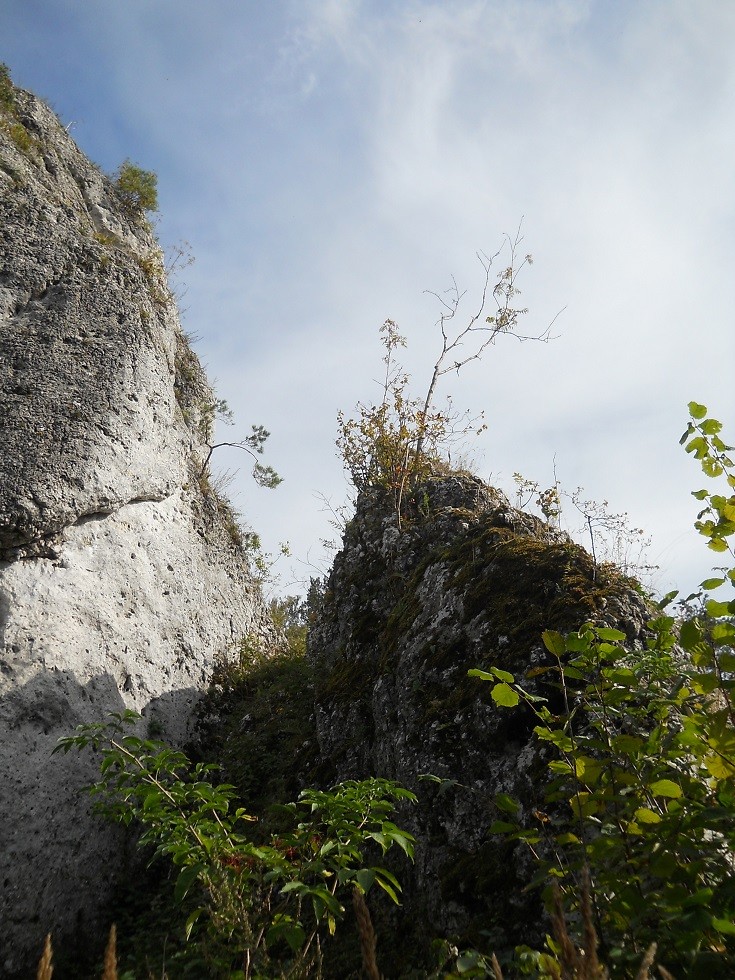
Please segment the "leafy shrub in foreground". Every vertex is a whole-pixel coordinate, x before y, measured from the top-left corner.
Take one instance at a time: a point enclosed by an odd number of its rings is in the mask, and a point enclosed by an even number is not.
[[[186,939],[205,924],[210,953],[209,976],[236,977],[321,976],[321,939],[333,934],[345,911],[345,895],[357,892],[355,901],[363,916],[368,912],[361,899],[376,884],[398,904],[401,887],[393,874],[371,859],[397,845],[411,859],[414,838],[391,822],[396,800],[415,801],[414,794],[384,779],[344,782],[327,791],[305,790],[296,802],[281,808],[290,819],[290,828],[265,844],[255,844],[247,830],[253,819],[237,802],[231,786],[211,782],[213,766],[200,763],[193,767],[185,755],[160,743],[124,732],[139,717],[130,711],[112,716],[110,722],[78,726],[76,734],[60,740],[56,752],[91,747],[102,752],[101,779],[90,788],[103,815],[129,826],[135,820],[143,827],[140,844],[153,846],[157,855],[170,858],[178,871],[174,898],[181,903],[191,891],[197,902],[185,925]]]
[[[648,623],[651,633],[645,651],[628,649],[623,632],[587,623],[566,637],[549,630],[542,637],[553,662],[533,670],[533,677],[544,672],[563,696],[563,713],[553,715],[544,698],[531,693],[517,677],[498,668],[469,673],[493,684],[491,697],[500,708],[524,707],[536,717],[535,735],[551,749],[551,779],[540,806],[525,814],[518,802],[503,794],[494,799],[500,815],[489,830],[527,844],[539,860],[538,887],[555,880],[563,892],[570,921],[579,923],[581,875],[590,874],[595,926],[613,976],[636,976],[643,953],[657,942],[660,959],[679,977],[723,978],[735,975],[735,635],[735,602],[705,598],[700,614],[681,622],[662,611],[677,593],[671,593],[660,604],[661,614]],[[705,505],[694,524],[716,553],[732,552],[735,533],[735,469],[718,420],[707,418],[707,408],[692,401],[689,423],[681,441],[711,479],[725,478],[725,492],[698,491],[693,495]],[[705,593],[735,582],[735,567],[701,583]]]

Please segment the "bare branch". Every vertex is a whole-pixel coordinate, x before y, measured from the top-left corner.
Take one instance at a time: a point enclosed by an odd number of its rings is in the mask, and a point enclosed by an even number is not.
[[[442,335],[442,347],[435,363],[426,393],[422,412],[424,419],[429,417],[438,380],[451,371],[459,372],[466,364],[479,359],[501,334],[512,336],[521,342],[532,340],[547,342],[551,339],[551,327],[559,315],[539,334],[520,334],[517,329],[519,318],[527,312],[527,308],[516,308],[512,302],[519,293],[516,283],[521,270],[532,263],[532,256],[526,255],[518,262],[518,257],[523,239],[521,233],[522,219],[514,237],[506,235],[503,245],[490,256],[483,252],[476,253],[484,272],[479,306],[466,324],[451,335],[448,328],[457,315],[464,292],[460,292],[454,276],[450,288],[443,294],[427,290],[441,305],[442,311],[436,323]],[[491,293],[497,307],[493,315],[485,316],[490,296],[491,276],[495,261],[509,248],[509,263],[500,273]],[[484,334],[470,353],[463,352],[457,355],[470,335]],[[424,447],[424,432],[419,432],[413,458],[418,459]]]

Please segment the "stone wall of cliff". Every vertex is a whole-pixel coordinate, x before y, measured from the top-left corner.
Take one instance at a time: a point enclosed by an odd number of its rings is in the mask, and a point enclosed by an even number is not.
[[[402,922],[388,927],[405,936],[418,931],[418,945],[408,940],[392,947],[391,976],[410,964],[421,940],[441,935],[459,937],[464,944],[499,950],[544,939],[541,908],[523,890],[535,870],[526,848],[486,832],[498,814],[491,805],[495,794],[506,793],[525,802],[527,810],[539,802],[547,772],[542,746],[532,735],[533,719],[527,714],[500,710],[489,697],[488,686],[466,676],[469,668],[495,666],[521,675],[549,661],[540,636],[545,629],[569,631],[590,620],[624,630],[633,646],[643,643],[651,611],[633,582],[610,567],[595,567],[588,553],[541,520],[512,508],[503,495],[469,475],[448,475],[431,480],[418,490],[399,528],[391,495],[376,489],[361,495],[328,579],[324,604],[309,633],[309,655],[314,666],[316,725],[321,766],[327,780],[380,776],[398,781],[418,793],[419,805],[405,808],[398,822],[417,836],[416,863],[394,868],[405,884],[405,913]],[[536,688],[555,703],[558,693],[540,688]],[[422,773],[438,777],[443,783],[420,780]]]
[[[82,154],[52,111],[31,94],[5,86],[0,104],[0,773],[0,977],[26,976],[49,930],[63,944],[95,933],[123,854],[120,836],[90,814],[79,789],[94,775],[94,767],[81,757],[49,755],[57,739],[79,723],[101,720],[110,712],[132,707],[144,714],[144,728],[176,743],[186,738],[190,715],[217,658],[247,634],[267,635],[272,628],[229,514],[200,474],[213,396],[197,360],[185,340],[163,270],[162,256],[146,221],[122,201],[113,184]]]

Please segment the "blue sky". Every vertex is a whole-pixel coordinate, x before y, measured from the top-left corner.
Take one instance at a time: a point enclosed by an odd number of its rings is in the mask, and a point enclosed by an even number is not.
[[[735,4],[697,0],[288,0],[5,0],[0,11],[0,54],[18,83],[49,100],[82,148],[107,172],[127,157],[159,174],[160,240],[191,242],[196,261],[186,272],[185,329],[201,337],[195,347],[238,423],[222,437],[245,435],[253,422],[271,429],[268,459],[286,479],[273,494],[255,487],[237,455],[220,454],[220,467],[242,467],[229,492],[270,551],[288,539],[297,560],[282,563],[283,588],[329,563],[318,541],[334,537],[320,494],[339,505],[348,492],[335,451],[336,413],[375,395],[380,366],[379,325],[390,316],[410,340],[405,362],[421,391],[436,350],[436,303],[424,290],[443,290],[453,274],[472,300],[481,285],[476,250],[492,251],[523,217],[524,247],[536,260],[522,280],[529,329],[541,329],[563,308],[551,345],[502,343],[446,385],[458,407],[485,411],[489,427],[473,451],[479,473],[511,492],[515,470],[548,486],[555,466],[562,485],[608,503],[654,536],[648,559],[662,567],[653,582],[660,591],[695,586],[714,562],[691,528],[701,476],[677,444],[690,398],[707,403],[735,438],[735,180]]]

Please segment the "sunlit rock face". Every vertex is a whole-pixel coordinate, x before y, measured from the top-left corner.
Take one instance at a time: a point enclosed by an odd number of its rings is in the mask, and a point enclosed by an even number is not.
[[[492,806],[493,796],[503,792],[521,800],[527,811],[540,800],[547,773],[545,754],[532,736],[533,719],[522,711],[501,710],[489,698],[489,685],[467,676],[469,668],[496,666],[521,677],[530,669],[550,662],[540,637],[544,629],[571,630],[589,620],[623,629],[633,645],[642,643],[650,610],[632,583],[607,566],[595,569],[591,557],[561,533],[536,518],[512,508],[502,494],[469,475],[456,474],[429,480],[414,496],[399,525],[391,496],[376,489],[361,496],[328,580],[323,607],[310,632],[309,651],[316,668],[316,721],[321,760],[331,780],[377,775],[396,780],[418,793],[419,805],[405,808],[399,821],[418,837],[415,866],[397,862],[394,869],[406,884],[404,929],[420,926],[421,936],[460,936],[467,944],[505,948],[544,937],[541,910],[522,890],[534,870],[526,851],[486,832],[499,813]],[[541,687],[541,675],[528,685],[554,699],[559,696]],[[443,782],[421,780],[422,773],[439,777]]]
[[[51,110],[29,94],[16,89],[0,110],[0,977],[30,976],[47,931],[67,950],[95,935],[107,914],[105,905],[120,865],[122,842],[116,831],[88,813],[89,803],[78,789],[94,777],[96,764],[77,754],[50,756],[56,741],[80,723],[103,720],[109,712],[132,708],[145,714],[141,729],[180,743],[187,737],[192,707],[206,685],[216,658],[248,634],[265,635],[271,629],[230,514],[201,477],[212,392],[182,333],[157,246],[145,222],[122,203],[112,185],[79,150]]]

